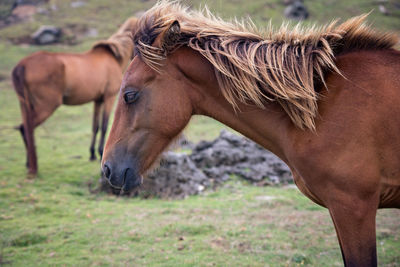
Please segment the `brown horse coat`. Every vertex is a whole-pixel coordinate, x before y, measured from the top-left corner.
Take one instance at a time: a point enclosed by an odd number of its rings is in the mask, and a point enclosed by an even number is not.
[[[377,266],[375,226],[377,208],[400,208],[400,75],[400,52],[392,49],[399,39],[394,34],[376,32],[363,24],[365,16],[354,18],[340,25],[332,24],[318,30],[290,31],[284,28],[263,36],[251,27],[247,28],[242,24],[228,23],[209,14],[189,11],[178,4],[162,1],[140,18],[134,38],[137,55],[128,67],[121,85],[121,91],[113,125],[106,145],[102,165],[104,173],[112,185],[127,191],[140,185],[142,176],[166,147],[186,126],[193,114],[209,116],[229,126],[263,146],[284,160],[292,170],[296,184],[306,196],[328,209],[335,226],[345,266]]]
[[[90,51],[81,54],[40,52],[35,53],[21,60],[14,69],[12,73],[14,87],[20,100],[23,122],[19,127],[27,150],[27,164],[30,174],[36,174],[37,168],[36,152],[33,133],[34,129],[48,118],[61,104],[72,105],[78,105],[94,101],[93,132],[91,147],[91,160],[95,159],[95,152],[94,148],[96,136],[99,126],[99,120],[100,110],[103,109],[102,130],[99,148],[100,156],[102,153],[109,115],[122,78],[122,73],[131,58],[133,49],[131,38],[131,31],[135,28],[136,18],[129,18],[116,33],[107,40],[96,43]]]

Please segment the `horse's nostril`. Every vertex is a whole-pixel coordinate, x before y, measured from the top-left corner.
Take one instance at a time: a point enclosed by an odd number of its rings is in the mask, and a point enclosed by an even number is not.
[[[111,172],[110,167],[109,169],[108,165],[105,164],[104,166],[104,170],[103,171],[106,178],[110,178]]]
[[[127,175],[130,175],[128,173],[130,169],[131,168],[127,168],[124,173],[122,185],[126,185],[125,184],[127,180]]]

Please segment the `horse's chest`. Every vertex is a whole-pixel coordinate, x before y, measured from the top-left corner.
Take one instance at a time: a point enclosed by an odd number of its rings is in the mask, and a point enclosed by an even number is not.
[[[292,171],[293,177],[296,185],[302,193],[310,199],[317,204],[322,205],[320,206],[326,207],[321,199],[314,193],[312,191],[306,184],[303,178],[297,173]]]

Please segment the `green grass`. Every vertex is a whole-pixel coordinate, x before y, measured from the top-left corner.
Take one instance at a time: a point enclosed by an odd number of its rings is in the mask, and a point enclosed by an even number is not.
[[[340,251],[332,223],[326,210],[314,204],[293,188],[255,187],[234,179],[220,190],[207,192],[203,195],[190,197],[184,200],[136,199],[127,199],[89,192],[89,185],[96,185],[99,177],[99,162],[89,162],[89,150],[92,104],[75,107],[61,107],[35,132],[39,162],[39,176],[34,180],[26,179],[25,150],[19,133],[12,128],[21,122],[18,102],[9,78],[12,67],[24,56],[41,49],[56,51],[83,51],[89,48],[95,39],[82,39],[78,45],[72,46],[60,45],[41,47],[11,44],[8,40],[23,35],[30,34],[40,24],[53,24],[63,26],[70,24],[81,24],[99,29],[99,38],[107,38],[127,16],[152,5],[155,1],[137,1],[125,0],[109,1],[84,1],[88,4],[80,9],[71,9],[67,0],[52,0],[49,5],[55,4],[58,10],[48,16],[37,14],[34,22],[22,23],[0,30],[0,265],[23,266],[235,266],[342,266]],[[283,6],[280,0],[264,1],[224,0],[212,1],[202,1],[225,17],[250,15],[259,26],[271,18],[276,25],[282,21]],[[377,239],[380,266],[400,266],[400,212],[396,210],[381,210],[377,218]],[[372,10],[370,2],[351,0],[332,0],[324,1],[310,0],[305,2],[311,13],[311,21],[327,22],[338,16],[344,18]],[[185,133],[186,137],[192,141],[215,138],[225,126],[213,120],[200,116],[193,118]],[[399,30],[399,17],[384,17],[375,10],[371,15],[371,19],[379,28]],[[187,1],[197,6],[199,1]]]
[[[11,128],[20,122],[18,102],[14,92],[9,89],[10,85],[8,81],[0,83],[0,105],[4,111],[0,115],[0,260],[13,266],[127,266],[287,266],[341,266],[341,256],[334,229],[326,209],[321,208],[292,188],[255,187],[235,179],[220,190],[208,192],[204,195],[190,197],[184,200],[126,199],[100,194],[90,194],[89,184],[96,184],[99,177],[99,162],[89,162],[90,116],[81,116],[90,113],[92,108],[91,104],[78,107],[61,107],[52,117],[36,130],[36,135],[40,172],[35,180],[27,179],[25,173],[25,152],[19,133]],[[400,210],[385,210],[378,213],[378,243],[380,266],[399,266],[400,258],[398,252],[400,245]],[[203,117],[196,117],[185,131],[190,140],[212,138],[224,126]]]

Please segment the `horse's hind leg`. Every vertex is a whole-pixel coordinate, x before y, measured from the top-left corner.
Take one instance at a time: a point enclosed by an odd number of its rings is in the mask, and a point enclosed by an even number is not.
[[[26,139],[24,125],[22,124],[15,128],[18,130],[19,130],[23,140],[26,150],[27,150],[27,141]],[[26,163],[26,167],[28,167],[29,166],[28,161],[29,160],[27,155]]]
[[[30,175],[36,175],[37,171],[37,166],[36,153],[33,134],[33,119],[34,111],[31,96],[28,85],[25,78],[25,65],[19,64],[12,70],[12,79],[14,87],[19,99],[23,122],[23,123],[19,128],[21,134],[27,151],[27,165]]]
[[[34,136],[34,111],[30,109],[29,110],[25,109],[24,109],[23,113],[25,113],[24,116],[23,131],[26,143],[27,155],[27,160],[28,174],[31,175],[36,175],[38,167],[37,166],[37,157]]]
[[[341,249],[344,262],[346,267],[350,267],[363,266],[368,267],[373,266],[377,266],[376,237],[375,230],[375,220],[377,208],[377,201],[368,201],[356,199],[346,196],[347,201],[343,202],[339,200],[330,207],[329,210],[335,226]]]
[[[100,139],[98,151],[101,157],[102,157],[104,146],[105,139],[105,135],[107,130],[110,112],[111,112],[115,98],[115,96],[113,96],[104,99],[104,105],[102,121],[101,132],[101,137]]]
[[[90,155],[90,160],[94,160],[96,159],[95,150],[95,146],[97,133],[99,129],[99,116],[101,107],[103,103],[102,101],[95,101],[94,106],[93,120],[92,127],[92,138],[91,142],[90,151],[91,157]]]
[[[24,130],[24,134],[27,146],[28,160],[28,174],[32,175],[36,175],[38,169],[37,162],[37,156],[35,144],[34,131],[35,128],[46,120],[55,110],[59,105],[60,101],[53,101],[52,105],[48,104],[49,105],[36,105],[34,110],[30,109],[29,111],[24,110],[24,125],[23,123]]]

